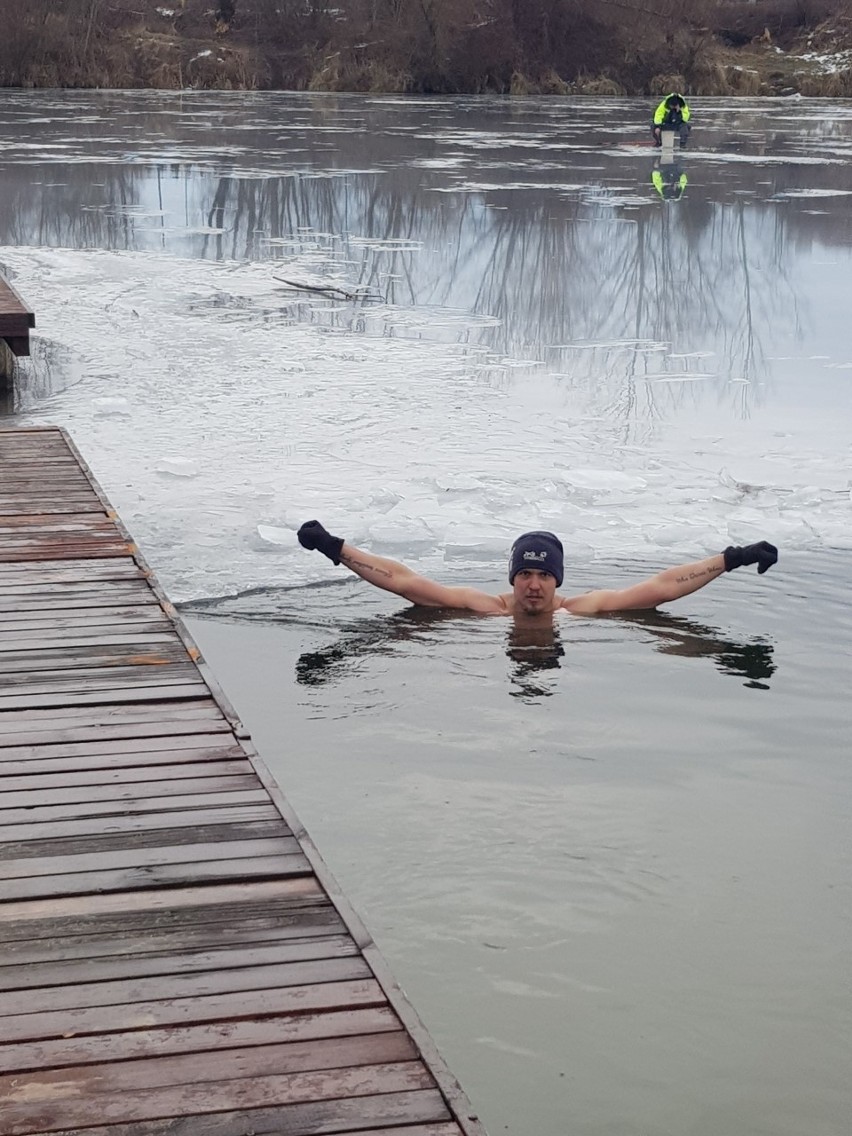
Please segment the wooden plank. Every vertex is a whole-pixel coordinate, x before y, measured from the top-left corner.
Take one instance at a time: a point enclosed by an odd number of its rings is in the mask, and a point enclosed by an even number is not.
[[[187,661],[182,663],[160,664],[153,674],[148,665],[76,668],[73,672],[60,669],[33,670],[7,674],[3,681],[2,690],[17,693],[58,693],[67,691],[104,689],[111,690],[148,685],[155,682],[158,686],[191,683],[198,680],[198,669],[193,663]]]
[[[350,958],[311,959],[306,962],[268,963],[264,966],[202,971],[197,974],[157,975],[151,978],[120,979],[114,982],[78,983],[74,986],[47,986],[29,991],[10,991],[0,994],[0,1020],[0,1028],[5,1038],[14,1039],[9,1032],[21,1028],[25,1037],[50,1037],[68,1032],[89,1033],[88,1029],[80,1028],[81,1016],[90,1022],[97,1022],[99,1015],[95,1011],[147,1002],[168,1002],[247,991],[270,991],[290,986],[316,986],[326,983],[344,983],[372,977],[364,959],[354,956]]]
[[[315,1100],[285,1105],[206,1114],[183,1114],[181,1121],[169,1118],[109,1124],[105,1127],[76,1127],[63,1130],[63,1136],[284,1136],[320,1136],[362,1131],[372,1128],[387,1129],[388,1125],[404,1125],[406,1129],[420,1121],[430,1123],[449,1119],[450,1114],[440,1093],[432,1089],[403,1092],[384,1092],[373,1096],[362,1095],[352,1099]],[[26,1136],[42,1136],[48,1129],[42,1128],[38,1132],[26,1128]],[[16,1132],[7,1136],[24,1136]]]
[[[36,966],[31,963],[0,966],[0,991],[32,990],[54,986],[68,987],[80,983],[166,974],[171,975],[325,958],[352,956],[358,953],[357,946],[348,934],[327,934],[237,947],[217,946],[209,949],[163,954],[127,955],[114,958],[83,959],[65,963]]]
[[[229,1050],[224,1061],[211,1060],[210,1053],[174,1055],[165,1060],[159,1056],[104,1064],[89,1064],[14,1076],[0,1076],[0,1099],[40,1101],[48,1100],[59,1109],[75,1099],[88,1100],[97,1109],[101,1098],[155,1089],[166,1091],[180,1086],[283,1075],[315,1070],[319,1071],[414,1061],[417,1056],[412,1040],[401,1030],[378,1033],[269,1044],[265,1046],[236,1047]]]
[[[243,759],[245,755],[239,746],[224,744],[220,747],[208,746],[178,750],[159,750],[148,753],[143,751],[120,754],[100,753],[41,759],[37,756],[21,760],[7,760],[8,749],[0,750],[0,777],[34,774],[42,775],[66,771],[71,778],[78,772],[119,771],[125,768],[144,767],[156,776],[155,767],[167,768],[178,763],[199,765]],[[185,739],[176,740],[195,740],[191,734]],[[150,741],[170,741],[157,738]],[[221,738],[226,743],[228,739],[226,735]]]
[[[61,858],[134,849],[175,847],[192,844],[265,840],[292,836],[291,830],[277,815],[274,821],[228,823],[197,825],[185,828],[160,829],[146,826],[139,831],[123,831],[13,842],[7,841],[0,843],[0,862],[21,859]]]
[[[80,817],[62,821],[53,820],[37,824],[33,823],[10,825],[2,830],[4,841],[10,843],[22,840],[39,840],[105,833],[134,832],[142,830],[187,827],[206,824],[245,821],[271,821],[281,819],[277,809],[270,803],[251,805],[228,805],[219,800],[207,799],[204,808],[196,807],[157,813]],[[2,926],[0,926],[0,940],[2,940]]]
[[[162,799],[170,796],[181,797],[223,793],[241,793],[261,787],[261,783],[253,771],[240,775],[216,776],[204,769],[191,777],[160,780],[154,777],[142,783],[134,782],[111,784],[65,785],[55,788],[35,788],[9,791],[0,778],[0,810],[34,812],[43,810],[49,816],[54,808],[76,805],[97,805],[107,802],[135,802],[146,799]],[[147,798],[141,795],[147,791]]]
[[[303,899],[324,894],[316,881],[299,880],[268,883],[254,883],[250,885],[223,885],[218,887],[175,889],[166,896],[155,893],[130,894],[118,897],[106,896],[58,900],[47,903],[40,901],[9,904],[3,908],[3,920],[0,924],[0,940],[13,937],[11,924],[18,920],[58,920],[82,915],[100,917],[120,910],[124,916],[133,911],[152,911],[170,908],[173,917],[178,908],[191,909],[213,905],[234,904],[281,899]]]
[[[177,1053],[229,1050],[235,1046],[268,1045],[289,1041],[306,1041],[313,1038],[346,1036],[390,1032],[400,1028],[399,1020],[387,1005],[342,1011],[231,1020],[179,1028],[144,1030],[6,1045],[0,1044],[0,1072],[57,1069],[65,1066],[128,1060],[156,1053],[162,1056]]]
[[[94,742],[112,739],[118,740],[131,738],[138,739],[150,737],[197,733],[208,734],[215,731],[224,732],[232,730],[230,724],[224,720],[218,721],[212,714],[182,721],[176,720],[170,714],[168,720],[147,723],[128,721],[122,724],[104,726],[88,724],[77,726],[33,728],[17,730],[13,733],[0,731],[0,746],[16,749],[28,745],[43,746],[81,741]]]
[[[111,580],[122,581],[130,579],[150,579],[150,572],[129,557],[123,560],[105,559],[100,561],[95,559],[82,564],[72,558],[39,565],[15,564],[5,564],[0,567],[0,584],[4,585],[22,578],[31,579],[36,583],[41,582],[49,583],[74,582],[86,583],[96,580]]]
[[[256,1016],[316,1011],[321,1009],[342,1010],[386,1004],[386,996],[375,979],[358,978],[336,981],[329,979],[325,982],[249,988],[148,1001],[13,1015],[2,1019],[3,1040],[7,1043],[43,1040],[89,1034],[100,1034],[139,1028],[181,1026]],[[344,968],[340,961],[335,960],[335,967],[341,972]],[[342,960],[354,969],[355,960]]]
[[[116,626],[141,623],[148,624],[155,623],[171,627],[171,622],[158,605],[150,603],[96,609],[68,610],[64,613],[52,612],[44,614],[36,610],[0,611],[0,634],[9,634],[17,631],[62,629]]]
[[[200,682],[196,684],[182,686],[171,684],[135,688],[127,687],[116,690],[100,690],[75,693],[43,693],[0,697],[0,714],[9,709],[89,706],[102,707],[109,705],[156,701],[159,706],[165,703],[197,699],[206,693],[207,687]]]
[[[19,899],[48,898],[72,895],[101,894],[147,888],[168,888],[190,884],[201,885],[235,880],[279,879],[311,875],[310,862],[300,852],[292,855],[257,857],[249,859],[200,861],[112,871],[108,870],[13,879],[0,881],[0,903]]]
[[[24,936],[4,943],[4,959],[9,967],[39,969],[67,962],[100,960],[107,966],[114,958],[143,957],[168,951],[175,959],[186,952],[231,948],[249,950],[255,946],[348,933],[339,915],[326,898],[320,902],[279,904],[261,908],[242,904],[238,915],[233,915],[227,905],[190,913],[178,912],[174,921],[156,911],[152,916],[135,914],[123,922],[112,916],[104,930],[84,918],[76,921],[38,921],[17,926],[17,933],[25,932]]]
[[[116,601],[128,598],[139,604],[150,603],[160,605],[148,581],[142,578],[94,578],[90,580],[29,580],[27,576],[20,574],[13,578],[7,574],[0,582],[0,604],[11,609],[13,605],[41,599],[49,603],[61,600],[68,606],[75,606],[71,600],[94,600],[105,607],[120,606]],[[7,571],[12,565],[4,565]]]
[[[0,654],[0,674],[31,671],[34,667],[43,666],[50,669],[74,669],[78,667],[152,665],[160,665],[186,661],[187,653],[183,642],[157,644],[154,651],[150,644],[135,643],[129,650],[123,646],[100,645],[96,648],[78,649],[71,650],[65,645],[47,650],[33,650]]]
[[[44,651],[52,649],[101,648],[113,645],[131,646],[140,652],[160,644],[173,644],[174,637],[171,631],[157,627],[150,630],[126,629],[87,634],[85,630],[76,631],[72,634],[64,635],[60,632],[30,636],[25,633],[4,636],[0,643],[0,653],[18,653],[34,650]]]
[[[127,849],[115,849],[107,859],[99,852],[90,851],[73,855],[0,859],[0,880],[67,873],[110,871],[124,867],[137,867],[196,862],[215,858],[224,860],[292,854],[301,850],[298,842],[293,836],[253,840],[225,840],[217,842],[198,842],[170,845],[139,846]]]
[[[26,792],[34,790],[62,789],[83,786],[118,785],[196,778],[201,776],[221,778],[235,776],[252,776],[257,780],[251,763],[245,758],[241,760],[227,760],[207,763],[201,770],[197,762],[156,766],[154,770],[148,765],[75,771],[69,770],[51,774],[28,772],[21,776],[4,776],[5,767],[0,767],[0,802],[4,792]],[[0,862],[0,877],[4,869]]]
[[[195,750],[215,750],[218,754],[224,750],[228,755],[245,755],[245,751],[233,737],[216,732],[208,733],[200,732],[186,736],[169,735],[135,738],[53,744],[41,747],[30,745],[8,747],[0,752],[0,761],[63,761],[67,759],[94,760],[130,757],[135,761],[134,755],[145,754],[147,759],[158,753],[172,756],[179,754],[182,760],[195,759],[183,755]]]
[[[7,824],[10,829],[28,824],[34,826],[78,819],[104,817],[112,818],[141,814],[158,814],[170,810],[216,809],[231,806],[265,805],[269,799],[263,788],[231,791],[217,789],[208,793],[201,792],[193,794],[168,793],[152,788],[152,792],[160,792],[157,796],[96,802],[88,801],[54,805],[42,808],[33,807],[0,809],[0,832]]]
[[[6,734],[14,734],[20,730],[57,724],[70,726],[80,722],[87,723],[91,718],[91,711],[87,708],[64,708],[60,707],[34,711],[26,710],[10,710],[0,714],[0,731]],[[223,717],[221,710],[208,691],[205,696],[179,707],[168,707],[168,715],[174,720],[204,720],[212,714],[219,719]],[[103,717],[108,724],[123,722],[134,724],[151,722],[157,718],[159,708],[146,705],[136,706],[117,706],[104,710]]]
[[[334,1100],[379,1094],[401,1093],[430,1088],[435,1083],[425,1068],[417,1061],[404,1061],[350,1068],[252,1077],[225,1081],[209,1080],[198,1084],[158,1087],[114,1094],[102,1093],[96,1096],[98,1119],[112,1125],[133,1121],[215,1113],[234,1106],[247,1110],[275,1105]],[[4,1107],[4,1136],[24,1136],[35,1131],[54,1131],[89,1122],[92,1114],[92,1101],[73,1097],[62,1100],[61,1116],[48,1094],[47,1099],[12,1102]],[[212,1068],[208,1075],[216,1076]]]

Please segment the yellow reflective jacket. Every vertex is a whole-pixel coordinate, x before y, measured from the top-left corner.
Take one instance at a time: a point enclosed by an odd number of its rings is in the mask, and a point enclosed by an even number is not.
[[[673,182],[666,180],[660,171],[655,169],[652,174],[652,183],[659,194],[662,198],[672,200],[678,200],[682,195],[688,183],[687,174],[681,173],[677,180]]]
[[[655,125],[660,125],[664,122],[668,109],[666,105],[667,99],[671,98],[677,92],[672,92],[663,99],[658,106],[655,111],[653,120]],[[683,101],[683,105],[681,109],[681,117],[684,122],[688,122],[690,118],[690,110],[683,96],[678,95]]]

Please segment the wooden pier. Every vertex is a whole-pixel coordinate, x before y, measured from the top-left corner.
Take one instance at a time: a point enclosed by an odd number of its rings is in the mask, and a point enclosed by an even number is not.
[[[30,356],[29,338],[29,332],[35,325],[35,314],[26,306],[17,292],[4,278],[0,277],[0,384],[11,375],[12,362],[11,356]]]
[[[255,751],[168,601],[63,430],[0,430],[0,1136],[296,1136],[321,1133],[371,1136],[485,1136],[469,1104]]]

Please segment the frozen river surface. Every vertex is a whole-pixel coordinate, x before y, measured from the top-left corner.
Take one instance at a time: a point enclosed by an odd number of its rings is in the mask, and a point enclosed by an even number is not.
[[[37,313],[36,338],[0,423],[65,425],[173,599],[184,602],[196,636],[282,785],[393,966],[492,1133],[539,1136],[846,1136],[852,1111],[849,710],[852,423],[852,104],[798,100],[697,101],[690,147],[667,165],[646,145],[649,107],[637,101],[8,91],[0,93],[0,266]],[[294,529],[314,515],[341,534],[447,581],[504,588],[506,548],[520,530],[552,528],[566,540],[568,591],[629,582],[659,568],[762,537],[781,546],[781,561],[766,577],[737,572],[660,616],[567,622],[546,642],[523,642],[499,621],[419,618],[297,546]]]

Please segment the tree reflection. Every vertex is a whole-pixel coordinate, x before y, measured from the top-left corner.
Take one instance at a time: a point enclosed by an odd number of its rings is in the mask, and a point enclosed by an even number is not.
[[[386,298],[381,312],[354,305],[312,304],[305,318],[370,334],[455,338],[480,344],[501,358],[542,360],[566,390],[585,394],[589,411],[619,418],[629,435],[683,403],[705,398],[708,388],[738,416],[747,416],[768,371],[767,357],[778,327],[803,335],[806,314],[796,289],[797,249],[817,237],[829,246],[848,246],[850,217],[827,195],[818,211],[784,208],[783,194],[794,183],[795,166],[704,165],[676,209],[661,209],[645,164],[599,149],[591,124],[583,123],[582,144],[555,116],[514,120],[515,107],[442,103],[420,110],[331,99],[247,99],[242,104],[207,102],[135,121],[138,161],[128,161],[113,138],[98,144],[98,123],[81,126],[58,116],[45,140],[61,148],[56,160],[12,161],[4,166],[4,192],[0,200],[0,243],[167,251],[214,259],[284,260],[307,253],[316,272],[344,275],[349,285]],[[436,307],[491,320],[405,320],[391,308],[424,312]],[[817,166],[820,188],[845,188],[847,167]],[[143,143],[170,150],[198,156],[177,161],[153,161]],[[116,120],[138,107],[117,101]],[[771,144],[776,151],[790,142],[779,132]],[[61,147],[81,150],[64,161]],[[547,153],[557,143],[572,149]],[[239,157],[227,148],[238,139]]]

